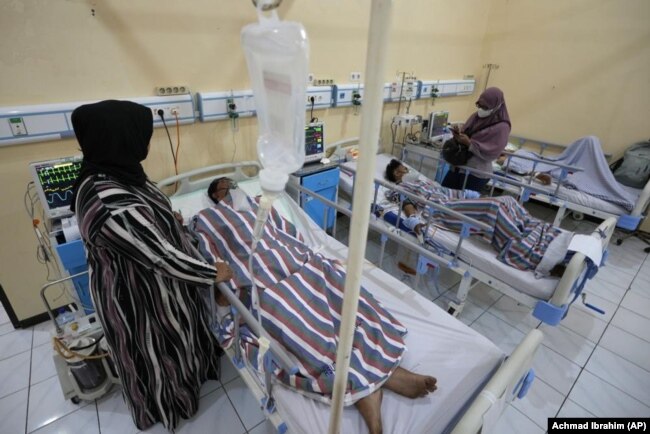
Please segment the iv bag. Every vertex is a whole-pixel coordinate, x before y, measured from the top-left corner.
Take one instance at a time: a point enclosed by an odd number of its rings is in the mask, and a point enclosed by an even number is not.
[[[257,145],[258,156],[264,169],[260,176],[262,187],[274,191],[283,191],[289,174],[301,168],[304,162],[306,87],[309,47],[306,32],[301,24],[294,22],[280,21],[274,10],[269,18],[265,17],[258,4],[259,22],[245,26],[242,30],[241,37],[255,100],[259,129]]]

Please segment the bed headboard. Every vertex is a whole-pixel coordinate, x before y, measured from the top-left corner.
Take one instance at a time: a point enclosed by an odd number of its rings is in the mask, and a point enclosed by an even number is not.
[[[262,167],[260,163],[256,161],[245,161],[234,163],[224,163],[200,168],[164,179],[158,182],[157,187],[162,188],[179,183],[177,189],[170,197],[191,192],[202,189],[207,189],[212,180],[218,177],[228,177],[236,181],[242,181],[256,177]],[[253,173],[252,175],[245,174],[244,169]]]

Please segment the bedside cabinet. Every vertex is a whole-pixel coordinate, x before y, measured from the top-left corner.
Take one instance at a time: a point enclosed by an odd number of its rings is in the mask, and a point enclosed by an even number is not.
[[[338,186],[340,170],[337,166],[322,166],[322,170],[302,170],[297,172],[290,177],[290,183],[289,188],[291,191],[291,183],[298,184],[309,190],[314,192],[333,202],[337,201]],[[336,210],[327,206],[317,199],[311,196],[301,196],[297,190],[293,189],[292,197],[297,200],[300,205],[315,223],[320,227],[327,230],[332,229],[334,225],[336,214]]]

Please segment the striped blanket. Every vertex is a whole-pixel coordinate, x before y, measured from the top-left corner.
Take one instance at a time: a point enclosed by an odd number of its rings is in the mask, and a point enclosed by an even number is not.
[[[489,197],[474,199],[457,199],[459,191],[443,189],[432,182],[419,181],[414,183],[403,182],[399,186],[408,191],[486,224],[493,228],[493,234],[487,234],[472,227],[470,233],[480,235],[488,241],[497,252],[497,259],[502,262],[520,270],[535,270],[542,259],[552,241],[563,232],[559,229],[534,217],[511,196]],[[434,215],[435,222],[449,230],[460,232],[463,222],[457,218],[440,212]]]
[[[253,273],[259,293],[262,324],[267,332],[285,347],[294,358],[300,372],[291,375],[275,366],[274,373],[281,381],[312,397],[326,402],[331,400],[345,276],[344,267],[337,261],[312,252],[302,241],[302,237],[291,223],[273,210],[265,225],[263,237],[253,254]],[[405,350],[403,338],[407,330],[362,287],[359,303],[345,402],[349,404],[371,393],[380,387],[398,365]],[[248,266],[257,203],[249,198],[252,211],[235,211],[229,197],[217,205],[199,212],[191,226],[199,239],[200,249],[207,260],[213,262],[219,258],[228,261],[235,277],[227,284],[235,291],[240,290],[240,299],[250,306],[249,290],[252,284]],[[245,328],[240,344],[250,363],[257,368],[262,367],[257,341]],[[224,348],[233,345],[233,320],[228,316],[221,320],[218,338]]]

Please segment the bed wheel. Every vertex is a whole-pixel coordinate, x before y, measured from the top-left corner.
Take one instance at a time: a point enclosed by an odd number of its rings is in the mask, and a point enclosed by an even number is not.
[[[645,253],[650,253],[650,247],[646,247],[644,250]]]
[[[70,399],[72,403],[76,405],[80,404],[81,401],[79,397],[77,396],[75,396]]]
[[[619,240],[618,238],[615,243],[618,247],[619,246],[622,244],[623,240],[619,238]]]
[[[454,309],[456,308],[450,307],[449,307],[447,311],[449,314],[453,316],[456,310]]]

